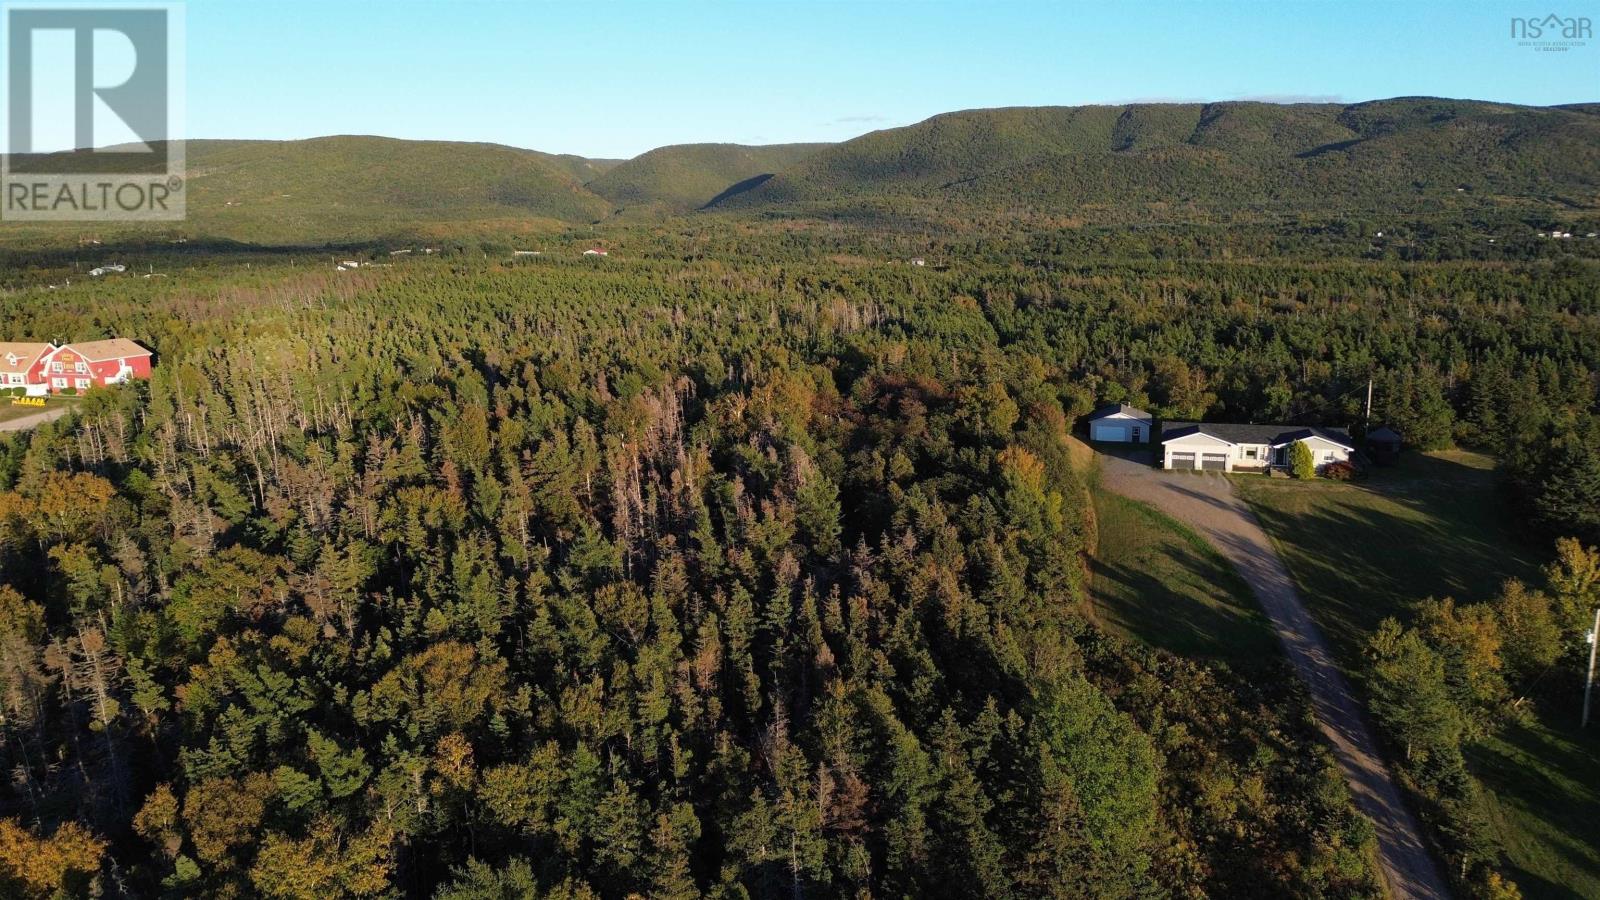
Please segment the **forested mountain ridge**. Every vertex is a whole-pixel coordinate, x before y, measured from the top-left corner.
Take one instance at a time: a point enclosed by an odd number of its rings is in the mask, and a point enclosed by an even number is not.
[[[187,218],[174,223],[68,223],[30,227],[8,222],[0,226],[0,234],[119,234],[135,240],[149,236],[224,239],[270,245],[360,241],[395,235],[426,237],[491,230],[503,236],[529,230],[549,231],[569,223],[591,223],[606,216],[610,204],[582,186],[611,169],[619,161],[550,154],[489,143],[407,140],[361,135],[342,135],[299,140],[194,140],[186,142]],[[72,172],[71,154],[45,156],[46,163]]]
[[[583,188],[582,181],[602,174],[608,164],[489,144],[399,140],[364,136],[341,136],[289,142],[197,141],[187,144],[190,220],[181,226],[192,234],[252,237],[268,243],[310,238],[337,239],[409,230],[450,223],[529,220],[551,222],[590,222],[605,215],[606,203]]]
[[[834,213],[902,206],[1110,216],[1159,205],[1169,213],[1241,211],[1316,214],[1443,209],[1481,204],[1567,204],[1591,209],[1600,204],[1600,119],[1577,109],[1523,107],[1474,101],[1406,98],[1349,105],[1224,103],[988,109],[944,114],[908,127],[874,132],[816,153],[758,187],[723,202],[721,207],[802,213]]]
[[[1115,223],[1235,221],[1326,221],[1343,217],[1417,217],[1457,223],[1491,216],[1537,222],[1600,210],[1600,119],[1590,106],[1530,107],[1462,100],[1404,98],[1349,105],[1240,102],[986,109],[943,114],[911,126],[873,132],[843,143],[774,145],[692,144],[658,148],[626,161],[586,159],[493,145],[344,136],[297,141],[194,141],[189,143],[189,221],[142,226],[106,224],[98,232],[230,239],[265,244],[296,244],[458,234],[509,236],[638,217],[718,215],[935,220],[957,229],[967,223],[1057,220]],[[0,235],[78,235],[84,228],[3,224]]]
[[[659,207],[662,211],[685,212],[703,207],[752,180],[779,172],[828,144],[757,145],[703,144],[676,145],[654,149],[614,167],[585,185],[590,190],[621,207]]]

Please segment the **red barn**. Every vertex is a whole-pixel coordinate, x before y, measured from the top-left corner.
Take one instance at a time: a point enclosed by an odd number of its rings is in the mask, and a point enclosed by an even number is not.
[[[8,389],[43,383],[43,373],[48,356],[57,349],[50,343],[0,342],[0,389]]]
[[[133,341],[122,337],[103,340],[68,344],[57,349],[46,358],[45,373],[51,393],[71,388],[81,391],[93,386],[117,384],[132,378],[149,378],[151,371],[152,352]]]

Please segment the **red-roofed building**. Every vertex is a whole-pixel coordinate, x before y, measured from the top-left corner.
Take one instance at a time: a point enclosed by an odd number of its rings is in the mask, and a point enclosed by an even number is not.
[[[0,389],[11,389],[43,384],[43,373],[46,361],[57,348],[51,343],[17,342],[0,342]]]
[[[90,387],[117,384],[133,378],[148,379],[151,373],[152,352],[133,341],[122,337],[103,340],[67,344],[55,349],[44,358],[42,376],[52,394],[71,388],[81,391]]]

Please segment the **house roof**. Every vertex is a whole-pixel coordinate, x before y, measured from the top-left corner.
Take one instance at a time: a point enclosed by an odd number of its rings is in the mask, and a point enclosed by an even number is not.
[[[1367,433],[1366,437],[1368,441],[1391,442],[1400,442],[1402,439],[1400,434],[1390,427],[1385,425]]]
[[[1090,421],[1120,414],[1129,415],[1147,419],[1152,418],[1148,412],[1126,404],[1116,403],[1103,406],[1096,410],[1086,418]]]
[[[25,373],[40,357],[54,349],[53,345],[46,343],[22,342],[0,342],[0,373],[15,374]]]
[[[131,357],[152,355],[150,351],[134,341],[124,338],[112,338],[103,340],[67,344],[62,349],[69,348],[86,360],[94,362]]]
[[[1163,428],[1162,441],[1169,441],[1197,434],[1202,434],[1232,444],[1263,444],[1275,447],[1309,438],[1317,438],[1350,450],[1355,449],[1350,435],[1343,428],[1313,427],[1275,424],[1167,422]]]

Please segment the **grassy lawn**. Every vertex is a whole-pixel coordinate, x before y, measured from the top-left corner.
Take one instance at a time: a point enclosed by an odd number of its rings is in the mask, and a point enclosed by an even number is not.
[[[1240,476],[1237,484],[1268,530],[1346,671],[1358,669],[1363,640],[1386,615],[1406,619],[1417,602],[1432,595],[1471,602],[1493,598],[1504,579],[1515,577],[1534,585],[1543,584],[1539,566],[1551,553],[1550,547],[1527,542],[1496,496],[1491,459],[1478,454],[1456,451],[1407,456],[1398,467],[1377,470],[1364,482],[1345,484]],[[1600,897],[1600,728],[1580,737],[1575,728],[1575,710],[1542,709],[1534,726],[1512,728],[1468,752],[1472,767],[1486,793],[1486,812],[1503,846],[1513,876],[1528,897]]]
[[[46,406],[41,407],[13,404],[9,397],[0,398],[0,423],[36,414],[44,411],[73,401],[53,398],[48,401]]]
[[[1248,588],[1226,560],[1194,532],[1151,507],[1102,490],[1091,491],[1098,523],[1099,545],[1092,566],[1091,596],[1096,618],[1109,627],[1144,642],[1183,656],[1238,663],[1276,657],[1280,647]]]
[[[1514,726],[1468,751],[1469,762],[1485,790],[1486,814],[1504,847],[1512,876],[1527,898],[1600,898],[1600,746],[1592,720],[1589,734],[1581,737],[1576,726],[1577,709],[1548,711],[1530,727]]]
[[[1407,454],[1398,466],[1377,470],[1365,481],[1346,484],[1237,475],[1237,484],[1277,546],[1347,671],[1358,659],[1366,637],[1386,615],[1404,618],[1416,603],[1427,598],[1451,596],[1464,603],[1494,597],[1503,581],[1514,576],[1535,585],[1542,582],[1539,566],[1551,549],[1525,544],[1496,497],[1491,459],[1478,453],[1451,451],[1424,455]]]

